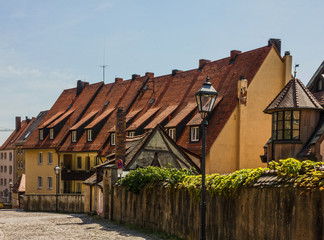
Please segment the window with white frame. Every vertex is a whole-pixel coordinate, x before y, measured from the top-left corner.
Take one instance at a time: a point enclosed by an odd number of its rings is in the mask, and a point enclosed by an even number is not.
[[[38,165],[42,165],[43,163],[43,154],[44,153],[40,152],[38,154]]]
[[[129,131],[128,134],[129,137],[134,137],[135,135],[135,131]]]
[[[93,140],[92,137],[92,129],[88,129],[87,132],[87,141],[90,142]]]
[[[47,180],[47,187],[48,189],[52,189],[52,177],[48,177]]]
[[[45,130],[41,129],[39,131],[39,140],[43,140],[44,138],[44,131]]]
[[[49,133],[49,139],[52,140],[54,139],[54,128],[50,128]]]
[[[169,128],[168,130],[168,134],[170,137],[171,138],[175,141],[176,141],[176,128]]]
[[[191,137],[190,140],[191,138],[191,142],[195,142],[199,141],[199,126],[195,126],[191,127],[190,133]]]
[[[41,189],[42,187],[42,177],[38,176],[38,188]]]
[[[47,156],[47,160],[49,161],[47,161],[49,165],[53,164],[53,153],[52,152],[48,152]]]
[[[77,131],[72,131],[71,134],[71,142],[75,143],[77,140]]]
[[[110,140],[111,146],[115,146],[115,133],[111,133]]]

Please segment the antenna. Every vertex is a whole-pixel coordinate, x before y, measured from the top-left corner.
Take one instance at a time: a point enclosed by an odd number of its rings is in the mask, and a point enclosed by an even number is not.
[[[295,69],[294,72],[294,78],[296,78],[296,75],[297,71],[296,70],[298,66],[299,68],[299,64],[295,64],[294,69]]]
[[[103,80],[105,83],[105,69],[109,66],[107,65],[102,65],[98,67],[104,68],[103,69]]]

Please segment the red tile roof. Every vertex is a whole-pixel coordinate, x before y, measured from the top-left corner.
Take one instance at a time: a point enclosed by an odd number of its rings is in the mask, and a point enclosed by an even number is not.
[[[52,128],[56,126],[68,117],[74,112],[74,108],[73,110],[69,110],[62,115],[57,119],[49,125],[48,124],[47,128]]]
[[[171,117],[171,115],[175,110],[178,106],[170,106],[165,109],[152,120],[144,129],[152,129],[154,128],[168,117]]]
[[[96,114],[98,113],[98,110],[94,111],[93,111],[88,114],[79,121],[74,125],[69,129],[71,130],[77,130],[79,128],[88,121]]]
[[[100,122],[111,114],[114,110],[114,108],[109,108],[111,109],[108,109],[105,111],[99,116],[93,120],[90,124],[85,127],[85,129],[90,129],[92,128]]]
[[[198,105],[194,102],[195,103],[188,103],[174,118],[173,117],[169,123],[167,123],[165,127],[167,128],[179,126],[177,125],[186,118],[197,106]]]
[[[161,107],[157,107],[155,108],[149,109],[147,112],[138,119],[125,130],[127,131],[136,130],[138,128],[146,121],[156,113]]]
[[[42,123],[39,127],[39,128],[43,128],[46,127],[62,115],[65,111],[60,111],[58,112],[51,117],[46,121]]]

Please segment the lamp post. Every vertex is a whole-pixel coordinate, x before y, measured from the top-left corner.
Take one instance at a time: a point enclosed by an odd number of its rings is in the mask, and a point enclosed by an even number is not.
[[[206,130],[208,123],[207,119],[208,115],[212,110],[216,100],[218,94],[216,90],[214,89],[209,81],[209,76],[207,76],[206,81],[200,89],[195,95],[197,103],[198,110],[203,120],[201,125],[202,129],[202,160],[201,164],[202,178],[201,201],[200,208],[201,206],[201,240],[205,240],[206,213],[205,190],[206,192],[205,185],[205,171],[206,139]]]
[[[54,168],[54,171],[56,175],[56,212],[58,212],[58,201],[59,185],[59,176],[60,168],[57,164]]]
[[[9,181],[9,191],[10,189],[9,194],[9,201],[12,202],[12,191],[13,185],[12,181]]]

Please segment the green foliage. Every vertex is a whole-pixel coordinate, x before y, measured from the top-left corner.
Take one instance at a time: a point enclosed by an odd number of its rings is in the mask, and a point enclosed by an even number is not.
[[[127,190],[137,194],[146,186],[152,186],[160,184],[164,182],[168,182],[172,186],[183,180],[185,176],[193,175],[193,171],[184,169],[183,170],[179,170],[171,168],[162,168],[150,166],[146,168],[139,168],[130,172],[122,181],[122,185],[126,186]]]
[[[288,181],[296,187],[308,188],[308,189],[317,187],[321,190],[324,190],[324,169],[321,162],[315,162],[308,160],[302,162],[292,158],[288,158],[277,162],[270,162],[268,168],[245,169],[239,170],[227,175],[213,174],[206,174],[206,190],[212,194],[227,196],[234,196],[241,187],[250,186],[257,181],[264,172],[269,170],[275,170],[276,174],[283,179],[281,181]],[[186,189],[199,199],[201,188],[201,175],[194,175],[192,171],[186,170],[180,170],[169,168],[147,167],[149,168],[142,168],[132,171],[122,180],[122,184],[126,186],[127,190],[137,194],[146,186],[153,186],[165,184],[171,188]]]

